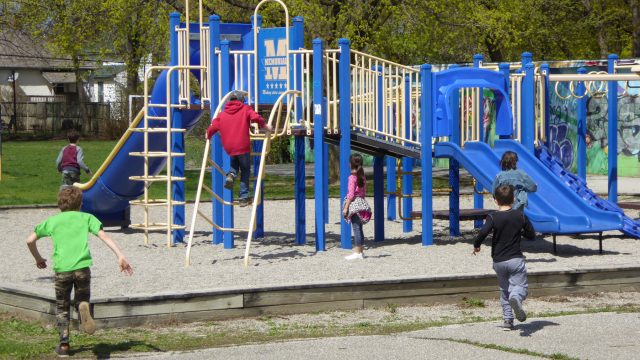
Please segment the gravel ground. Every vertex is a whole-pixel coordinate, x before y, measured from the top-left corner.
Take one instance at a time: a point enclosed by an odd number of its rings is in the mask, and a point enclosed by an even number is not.
[[[351,252],[339,248],[339,199],[329,199],[330,222],[327,226],[327,252],[316,252],[314,240],[314,200],[307,201],[307,245],[294,245],[294,201],[267,201],[265,212],[265,238],[252,244],[249,268],[242,266],[246,236],[236,236],[236,249],[226,250],[220,245],[211,245],[209,226],[200,218],[197,223],[192,252],[192,266],[185,267],[185,246],[166,248],[166,235],[158,233],[152,234],[149,245],[144,245],[144,235],[136,230],[108,229],[109,234],[118,242],[134,268],[134,276],[126,277],[119,273],[115,258],[99,239],[92,237],[90,247],[94,259],[92,297],[96,298],[192,291],[317,283],[356,280],[375,280],[443,275],[482,274],[492,273],[489,247],[484,249],[478,256],[471,256],[471,243],[475,233],[470,222],[461,222],[463,237],[451,239],[448,234],[448,221],[434,221],[435,246],[421,247],[421,229],[419,221],[414,224],[414,231],[403,234],[401,221],[385,222],[386,240],[382,242],[367,241],[364,261],[346,261],[343,257]],[[558,256],[553,256],[551,237],[523,244],[530,272],[604,267],[637,266],[640,252],[636,239],[620,238],[620,233],[613,232],[606,235],[603,255],[598,255],[598,238],[589,236],[573,237],[558,237]],[[57,213],[58,209],[14,209],[0,211],[0,251],[6,260],[0,263],[0,286],[27,290],[53,296],[52,270],[37,270],[24,241],[35,225],[47,217]],[[235,215],[238,226],[248,227],[249,208],[238,208]],[[49,239],[42,239],[37,243],[44,258],[51,259],[52,246]],[[435,209],[447,209],[449,198],[435,197],[434,204]],[[163,209],[155,209],[151,216],[152,221],[164,221]],[[463,208],[472,207],[472,197],[463,195],[461,202]],[[133,222],[141,222],[142,209],[133,208]],[[372,222],[365,226],[365,235],[371,237],[374,227]],[[187,219],[191,217],[192,205],[187,205]],[[201,210],[208,211],[210,204],[201,204]]]

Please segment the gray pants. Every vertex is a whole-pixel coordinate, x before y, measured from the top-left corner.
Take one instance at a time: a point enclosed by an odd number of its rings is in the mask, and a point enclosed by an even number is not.
[[[528,292],[528,285],[526,267],[524,258],[514,258],[506,261],[493,263],[493,268],[497,275],[500,289],[500,301],[503,311],[503,318],[506,320],[513,320],[514,317],[512,309],[509,303],[510,298],[517,298],[523,301],[527,298]]]

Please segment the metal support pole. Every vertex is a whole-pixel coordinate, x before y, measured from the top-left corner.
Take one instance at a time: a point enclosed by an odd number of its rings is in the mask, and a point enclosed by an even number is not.
[[[339,97],[340,105],[339,110],[340,114],[339,125],[341,135],[339,148],[340,168],[340,212],[344,204],[344,199],[347,195],[348,191],[348,178],[350,174],[350,158],[351,141],[350,137],[351,131],[351,97],[350,40],[342,38],[338,41],[340,52],[339,73]],[[341,215],[341,247],[344,249],[352,249],[351,236],[351,230],[349,225]]]
[[[479,131],[479,141],[483,141],[484,137],[483,108],[483,97],[482,88],[478,88],[479,95],[478,104],[475,104],[478,111],[478,124],[477,124]],[[477,187],[478,192],[474,191],[474,209],[483,209],[483,196],[481,193],[483,190],[482,186],[478,184]],[[480,64],[483,60],[483,55],[479,54],[475,54],[473,60],[474,68],[479,68]],[[474,221],[474,228],[481,228],[483,225],[483,220],[479,219]],[[471,120],[476,122],[476,119]]]
[[[414,162],[412,158],[404,157],[402,160],[402,171],[405,173],[402,177],[402,193],[409,196],[403,197],[403,217],[406,219],[412,218],[413,204],[412,198],[413,192],[413,177],[411,174]],[[404,80],[404,103],[405,105],[403,110],[404,114],[404,134],[405,138],[410,138],[411,134],[411,111],[409,105],[411,102],[411,81],[409,76],[406,76]],[[413,221],[411,220],[403,220],[403,232],[411,232],[413,229]],[[404,145],[409,147],[410,145]]]
[[[325,202],[323,198],[325,194],[324,187],[327,187],[327,180],[324,175],[323,166],[325,164],[324,157],[324,122],[325,117],[322,104],[323,100],[323,86],[324,82],[323,69],[323,44],[321,39],[317,38],[313,40],[313,74],[314,126],[314,151],[315,209],[316,239],[316,251],[326,251],[325,236],[325,223],[324,219],[325,215]]]
[[[432,190],[433,186],[432,181],[432,150],[431,146],[433,117],[432,110],[433,101],[432,86],[432,78],[431,65],[425,64],[420,68],[422,93],[421,96],[421,139],[421,144],[429,144],[421,147],[421,177],[422,199],[422,215],[421,219],[422,225],[422,242],[423,246],[433,245],[433,220],[432,215],[433,209],[432,196]]]
[[[259,204],[256,209],[256,228],[254,232],[254,239],[264,238],[264,181],[260,181],[260,194]],[[260,160],[260,156],[253,157],[254,176],[256,180],[253,187],[255,192],[258,184],[257,179],[259,175]],[[254,140],[252,143],[253,152],[257,153],[261,153],[264,140]]]
[[[294,161],[294,187],[295,209],[295,232],[296,244],[301,245],[306,244],[306,186],[305,163],[305,136],[295,136],[294,139],[295,144]]]
[[[221,49],[220,32],[220,17],[216,15],[209,16],[210,36],[210,64],[211,68],[209,69],[211,90],[211,108],[214,112],[219,104],[219,100],[223,89],[219,88],[218,67],[221,66],[215,49]],[[217,134],[212,137],[211,142],[210,158],[216,164],[221,167],[223,162],[223,153],[220,134]],[[222,198],[223,190],[224,176],[217,171],[212,170],[212,191]],[[223,203],[214,200],[212,203],[212,211],[215,224],[223,224]],[[213,244],[219,244],[223,242],[223,231],[219,229],[213,228],[213,236],[212,240]]]
[[[534,147],[535,137],[535,92],[534,65],[531,61],[524,65],[525,77],[522,84],[522,105],[520,118],[522,122],[521,127],[521,132],[520,137],[522,145],[533,154],[535,149]]]
[[[586,182],[587,153],[586,142],[587,118],[587,97],[585,83],[580,81],[575,92],[582,97],[577,99],[577,168],[578,176]],[[586,74],[588,69],[581,67],[576,71],[580,74]]]
[[[618,178],[617,160],[618,146],[618,140],[617,136],[618,132],[618,104],[617,89],[618,85],[617,81],[608,81],[608,132],[607,130],[608,138],[608,200],[617,204]],[[609,74],[615,73],[615,65],[618,59],[618,55],[612,54],[608,58],[608,70]]]
[[[374,207],[373,211],[374,223],[374,241],[383,241],[385,236],[384,233],[384,225],[385,220],[384,213],[384,156],[375,156],[373,165],[374,177]]]
[[[230,74],[231,70],[230,61],[230,42],[227,40],[221,40],[221,52],[220,56],[221,68],[221,77],[222,86],[221,90],[222,94],[227,94],[231,89],[231,83]],[[234,209],[232,205],[223,206],[223,228],[234,228]],[[230,231],[223,232],[223,241],[225,249],[230,249],[234,247],[234,233]],[[222,169],[227,172],[230,170],[230,157],[221,147],[220,152],[222,155]],[[233,189],[228,189],[224,188],[222,192],[223,196],[222,197],[225,202],[233,202]]]
[[[545,124],[543,138],[545,141],[545,145],[549,148],[549,140],[550,110],[550,96],[549,89],[550,89],[548,76],[550,72],[549,66],[547,63],[543,63],[540,68],[542,74],[544,74],[544,94],[538,95],[544,97],[544,113],[540,115],[543,116],[544,124]]]
[[[449,161],[449,185],[451,189],[449,198],[450,222],[449,231],[450,229],[450,236],[460,236],[460,226],[459,222],[460,208],[459,177],[459,162],[452,158]],[[450,141],[457,145],[461,145],[460,125],[460,114],[459,107],[460,105],[459,92],[456,91],[451,97],[451,104],[448,104],[452,110],[451,118],[451,137]],[[454,65],[450,68],[455,68],[459,66]]]
[[[386,167],[387,189],[387,220],[396,220],[397,207],[396,200],[397,202],[396,190],[397,192],[396,179],[396,158],[390,156],[386,156]]]

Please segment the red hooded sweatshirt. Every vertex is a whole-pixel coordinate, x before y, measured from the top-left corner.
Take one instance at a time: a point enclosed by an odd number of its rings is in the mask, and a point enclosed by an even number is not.
[[[249,127],[251,122],[257,123],[261,129],[266,127],[265,120],[249,106],[237,100],[232,100],[226,104],[224,110],[218,117],[213,119],[210,125],[207,129],[207,138],[210,139],[215,133],[220,132],[222,141],[222,145],[226,152],[231,156],[241,155],[250,152],[250,142]]]

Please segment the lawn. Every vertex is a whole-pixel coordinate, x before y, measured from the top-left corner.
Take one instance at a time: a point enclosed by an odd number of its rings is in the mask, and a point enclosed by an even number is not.
[[[55,204],[57,191],[60,185],[61,178],[55,167],[55,160],[60,149],[67,144],[67,140],[49,140],[45,141],[20,141],[2,142],[2,181],[0,181],[0,205],[16,205]],[[79,145],[84,149],[85,157],[85,162],[93,171],[97,170],[115,145],[116,141],[88,141],[80,140]],[[267,174],[264,180],[265,188],[265,198],[270,199],[284,199],[293,198],[293,177]],[[202,155],[202,143],[199,139],[187,138],[187,149],[195,149],[187,152],[186,160],[188,164],[200,164]],[[198,176],[198,170],[186,170],[186,192],[187,200],[191,202],[195,198]],[[164,183],[157,183],[150,187],[151,198],[164,198],[166,189]],[[314,198],[313,179],[307,179],[307,198]],[[331,197],[339,196],[339,184],[332,184],[328,190]],[[446,179],[434,179],[434,188],[446,187]],[[414,189],[420,189],[420,177],[414,177]],[[81,176],[81,181],[86,182],[89,178],[84,172]],[[368,189],[369,196],[373,195],[372,180]],[[239,185],[236,182],[236,192]]]

